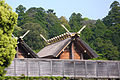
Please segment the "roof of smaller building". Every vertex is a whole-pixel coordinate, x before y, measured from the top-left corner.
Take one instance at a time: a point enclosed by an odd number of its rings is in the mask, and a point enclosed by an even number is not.
[[[33,51],[20,37],[18,40],[18,50],[20,46],[21,48],[22,46],[22,50],[23,48],[28,54],[29,52],[29,56],[30,54],[32,58],[38,58],[38,55],[34,52]],[[26,55],[28,55],[27,53]]]

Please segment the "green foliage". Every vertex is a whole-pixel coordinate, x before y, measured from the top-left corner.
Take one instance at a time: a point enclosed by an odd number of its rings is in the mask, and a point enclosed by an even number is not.
[[[49,9],[46,11],[41,7],[39,8],[33,7],[29,9],[25,12],[25,7],[21,5],[19,6],[18,7],[16,11],[22,20],[19,20],[18,18],[18,23],[19,27],[16,26],[15,29],[14,33],[16,36],[20,36],[28,30],[32,30],[31,31],[24,39],[27,44],[33,49],[37,52],[45,46],[46,44],[41,38],[39,35],[39,34],[43,34],[47,39],[54,37],[65,32],[66,32],[61,26],[60,24],[64,24],[67,28],[70,31],[74,32],[78,32],[81,28],[83,25],[87,25],[87,26],[82,32],[80,37],[86,42],[97,52],[100,57],[96,59],[120,60],[120,35],[120,6],[119,2],[115,1],[110,5],[110,10],[107,16],[101,20],[92,20],[88,18],[82,18],[82,15],[79,13],[73,13],[70,17],[68,22],[65,17],[61,16],[60,18],[57,17],[53,9]],[[20,13],[17,12],[19,11]],[[20,7],[21,6],[21,9]]]
[[[101,20],[97,20],[96,24],[93,24],[95,25],[91,28],[87,28],[82,32],[82,36],[81,36],[94,50],[98,53],[99,57],[95,59],[99,60],[97,59],[104,60],[120,60],[119,56],[120,54],[119,50],[118,52],[118,47],[113,44],[109,37],[111,37],[111,36],[113,32],[114,31],[110,31],[110,29],[107,29],[107,25],[106,27],[103,22]],[[113,38],[114,37],[110,38],[113,39]],[[115,40],[117,40],[116,38]]]
[[[104,19],[103,17],[103,21],[105,24],[106,25],[109,27],[109,26],[113,26],[117,24],[120,24],[120,6],[119,2],[115,1],[111,4],[110,9],[111,9],[108,14]]]
[[[91,20],[89,18],[85,17],[84,16],[83,20],[86,21]]]
[[[111,9],[108,14],[104,19],[103,17],[103,21],[107,27],[107,30],[105,34],[104,33],[104,38],[111,41],[114,46],[118,48],[114,50],[117,51],[118,51],[118,52],[115,53],[118,53],[119,52],[119,53],[119,55],[113,55],[116,56],[117,56],[119,57],[115,57],[119,59],[117,60],[120,60],[120,56],[119,56],[120,55],[120,3],[116,1],[115,1],[110,5],[110,9]]]
[[[113,45],[111,41],[109,40],[104,40],[101,38],[97,38],[94,44],[95,48],[96,46],[96,51],[99,55],[100,56],[99,59],[104,59],[108,60],[106,59],[111,60],[118,60],[119,59],[118,55],[119,57],[119,53],[117,47]]]
[[[42,40],[44,39],[41,39],[40,34],[44,35],[44,37],[48,39],[52,37],[54,37],[58,35],[60,35],[60,34],[65,32],[64,28],[62,28],[60,24],[61,24],[61,21],[57,17],[54,12],[54,10],[50,9],[47,10],[49,11],[45,11],[42,7],[39,8],[33,7],[29,9],[25,12],[23,10],[22,12],[20,8],[16,8],[18,12],[19,11],[23,13],[25,14],[21,16],[21,14],[19,14],[19,17],[23,17],[22,18],[22,20],[19,20],[19,18],[18,19],[19,27],[15,27],[16,31],[14,31],[15,36],[19,36],[24,35],[22,34],[26,32],[24,31],[31,30],[29,34],[28,35],[24,37],[25,42],[33,49],[36,51],[34,52],[37,52],[44,47],[46,43]],[[71,27],[67,24],[66,23],[67,27],[69,27],[69,28]],[[24,8],[23,6],[22,8]],[[17,33],[19,34],[16,34]]]
[[[61,16],[60,19],[61,23],[64,24],[68,24],[68,23],[67,19],[63,16]]]
[[[106,31],[107,27],[101,20],[97,20],[95,25],[94,29],[92,29],[94,32],[95,37],[100,37],[104,36],[104,34]]]
[[[79,12],[78,14],[74,13],[70,16],[69,20],[69,24],[71,28],[72,33],[73,32],[75,32],[79,31],[82,26],[80,25],[82,25],[81,21],[83,20],[82,17],[82,16]]]
[[[25,12],[26,8],[24,6],[20,5],[16,8],[16,14],[17,12],[19,16],[18,19],[18,26],[21,26],[19,25],[24,24],[25,14]]]
[[[53,9],[48,9],[47,13],[50,14],[54,14],[55,15],[56,14]]]
[[[63,16],[61,16],[60,19],[60,23],[64,25],[70,32],[71,28],[69,24],[67,19]]]
[[[45,29],[42,28],[40,24],[36,23],[35,23],[29,22],[31,23],[27,23],[21,26],[22,30],[21,32],[23,32],[19,34],[23,35],[27,30],[30,30],[29,36],[28,34],[25,38],[24,36],[24,41],[33,49],[38,51],[45,46],[46,43],[44,42],[40,42],[43,41],[41,37],[40,38],[40,34],[44,34],[42,35],[47,38],[47,31],[46,33]],[[28,39],[29,39],[29,40],[28,41]]]
[[[6,3],[5,2],[4,0],[0,0],[0,76],[3,76],[5,72],[4,69],[9,66],[11,62],[14,58],[16,52],[15,48],[16,48],[17,41],[13,38],[12,37],[12,33],[14,29],[14,27],[17,23],[17,14],[14,12],[12,12],[12,8]]]
[[[12,33],[16,36],[19,36],[21,33],[18,32],[22,32],[22,28],[17,26],[14,27],[14,32]]]

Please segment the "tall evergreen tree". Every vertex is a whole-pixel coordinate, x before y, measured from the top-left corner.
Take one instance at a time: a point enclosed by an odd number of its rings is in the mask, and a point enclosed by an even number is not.
[[[95,38],[102,37],[103,38],[105,31],[106,33],[107,27],[101,20],[97,20],[95,24],[94,30],[93,28]]]
[[[96,52],[99,54],[99,58],[97,59],[101,59],[104,60],[102,59],[109,60],[120,60],[119,56],[120,58],[118,48],[115,46],[113,44],[110,40],[106,40],[99,37],[98,39],[97,37],[95,41],[94,39],[94,44]]]
[[[24,24],[25,16],[25,12],[26,8],[22,5],[20,5],[16,8],[16,12],[18,15],[18,26],[21,26],[19,25]]]
[[[109,26],[113,26],[117,24],[120,24],[120,5],[118,1],[115,1],[111,4],[110,9],[111,9],[108,14],[104,19],[103,17],[103,23],[104,21],[105,25]]]
[[[81,27],[82,22],[81,24],[82,19],[82,15],[79,13],[75,14],[77,13],[73,13],[70,17],[69,20],[69,24],[71,28],[71,29],[73,32],[77,32],[82,26]]]

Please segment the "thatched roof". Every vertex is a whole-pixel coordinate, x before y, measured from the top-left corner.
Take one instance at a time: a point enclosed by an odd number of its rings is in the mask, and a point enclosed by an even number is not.
[[[50,57],[48,56],[54,57],[58,57],[63,50],[74,40],[72,39],[75,39],[74,43],[76,43],[78,48],[82,50],[84,52],[85,50],[87,55],[85,55],[89,57],[87,58],[94,58],[98,57],[98,56],[94,50],[86,43],[79,37],[78,38],[77,34],[73,33],[70,34],[73,36],[71,36],[67,34],[68,35],[66,38],[66,35],[64,35],[61,37],[59,37],[59,36],[52,39],[52,43],[45,47],[36,54],[41,58]]]
[[[52,44],[45,47],[36,54],[40,57],[45,57],[50,56],[57,57],[57,56],[61,51],[67,47],[67,45],[69,45],[71,41],[71,38],[66,38],[68,39],[62,40],[60,41]]]
[[[86,50],[87,55],[91,58],[97,58],[98,56],[94,50],[84,41],[80,38],[78,37],[76,40],[78,45],[83,47],[80,47],[84,50]]]

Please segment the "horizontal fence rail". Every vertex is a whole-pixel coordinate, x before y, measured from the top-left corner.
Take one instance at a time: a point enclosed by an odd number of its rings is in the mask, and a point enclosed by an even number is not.
[[[54,76],[71,77],[77,77],[94,78],[120,78],[120,61],[110,61],[94,60],[68,60],[52,59],[15,59],[11,62],[13,63],[7,68],[6,67],[7,72],[6,76],[21,76],[23,74],[26,76]]]

